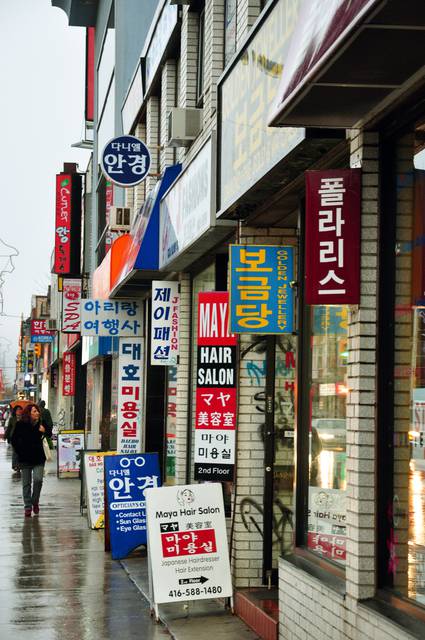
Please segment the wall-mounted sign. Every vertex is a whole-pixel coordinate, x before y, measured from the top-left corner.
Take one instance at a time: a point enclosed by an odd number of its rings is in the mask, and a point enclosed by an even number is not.
[[[142,426],[143,408],[142,384],[144,372],[143,367],[143,342],[141,338],[119,338],[118,374],[118,396],[117,419],[117,450],[121,453],[136,453],[142,451]]]
[[[232,597],[232,590],[222,486],[216,483],[209,483],[150,489],[146,489],[146,510],[148,530],[148,548],[151,576],[153,583],[153,604],[204,599]]]
[[[66,352],[63,354],[62,371],[62,396],[75,396],[75,386],[76,364],[76,356],[74,352]]]
[[[130,300],[107,300],[85,299],[81,301],[81,333],[83,336],[116,337],[128,337],[143,336],[143,331],[142,301]]]
[[[160,268],[164,267],[192,244],[206,231],[215,224],[215,192],[212,186],[213,175],[212,168],[212,161],[213,145],[210,138],[205,145],[188,166],[179,176],[161,201],[160,208],[160,231],[159,264]]]
[[[64,278],[62,286],[62,324],[61,331],[64,333],[80,333],[80,322],[81,318],[80,314],[81,292],[81,279],[76,279]]]
[[[238,333],[275,334],[292,333],[294,329],[294,315],[293,292],[291,283],[294,279],[294,250],[293,246],[243,245],[230,245],[230,289],[231,331]]]
[[[195,480],[228,481],[233,479],[235,456],[235,445],[237,402],[236,357],[237,336],[229,334],[229,292],[200,292],[198,299],[197,372],[195,426]]]
[[[121,187],[131,187],[135,186],[144,180],[148,174],[151,162],[150,152],[144,142],[133,136],[126,135],[114,138],[107,143],[102,151],[101,160],[101,165],[103,173],[106,179]]]
[[[167,366],[178,364],[179,348],[179,327],[180,317],[179,308],[180,304],[179,283],[175,281],[152,281],[152,308],[151,329],[152,333],[151,338],[151,364]]]
[[[147,45],[144,50],[142,56],[145,60],[146,93],[148,91],[154,78],[175,28],[178,22],[178,5],[169,5],[168,0],[163,0],[158,6],[157,12],[153,18],[151,30],[146,39]]]
[[[134,454],[106,456],[104,460],[104,467],[110,538],[112,559],[124,558],[135,548],[147,542],[147,533],[145,503],[145,489],[154,488],[161,486],[158,453]]]
[[[39,319],[37,320],[31,320],[31,343],[38,343],[53,342],[55,333],[54,331],[51,331],[46,328],[46,319]]]
[[[57,433],[57,454],[58,478],[78,478],[80,473],[81,452],[84,448],[84,431],[64,430]]]
[[[57,274],[66,274],[70,272],[71,268],[71,228],[72,178],[71,174],[58,174],[56,177],[56,211],[55,234],[54,266],[53,271]]]
[[[337,169],[339,170],[306,171],[306,228],[305,251],[306,258],[305,277],[305,289],[306,303],[311,305],[346,304],[360,304],[360,215],[361,193],[361,169]]]

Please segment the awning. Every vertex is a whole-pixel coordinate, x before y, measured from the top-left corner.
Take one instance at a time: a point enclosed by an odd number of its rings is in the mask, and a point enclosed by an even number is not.
[[[93,273],[92,282],[92,298],[105,300],[109,298],[113,282],[121,271],[122,267],[124,261],[131,243],[132,239],[129,234],[125,234],[115,239],[102,262]]]
[[[284,68],[277,102],[273,107],[269,120],[270,126],[352,127],[385,101],[390,101],[420,78],[422,71],[425,67],[424,45],[425,33],[425,2],[421,0],[336,0],[324,2],[320,0],[304,0],[291,41],[287,63]]]

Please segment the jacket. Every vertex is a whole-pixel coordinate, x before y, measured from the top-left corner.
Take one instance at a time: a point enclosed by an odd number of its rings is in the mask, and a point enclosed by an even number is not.
[[[9,418],[9,419],[7,427],[5,431],[4,437],[10,445],[11,439],[16,425],[17,419],[15,416],[13,416]]]
[[[45,425],[45,432],[43,435],[39,430],[40,422],[33,424],[30,422],[17,421],[11,440],[11,443],[15,450],[18,456],[18,460],[20,464],[37,465],[44,465],[46,460],[42,443],[42,437],[45,435],[51,438],[52,429]]]

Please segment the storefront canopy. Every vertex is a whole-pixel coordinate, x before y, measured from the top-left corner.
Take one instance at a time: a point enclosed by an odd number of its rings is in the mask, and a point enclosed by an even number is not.
[[[334,0],[327,2],[316,0],[304,0],[292,38],[287,62],[284,68],[277,101],[268,120],[271,126],[351,127],[372,113],[375,108],[380,107],[421,79],[425,65],[424,45],[425,29],[425,2],[421,0]]]

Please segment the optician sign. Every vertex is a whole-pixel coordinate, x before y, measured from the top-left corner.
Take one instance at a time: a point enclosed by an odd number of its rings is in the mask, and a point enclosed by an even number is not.
[[[178,364],[179,346],[179,329],[180,315],[179,311],[180,303],[179,283],[175,281],[152,281],[152,314],[151,323],[152,327],[151,348],[151,364],[167,366]]]
[[[147,535],[145,501],[145,489],[160,487],[160,475],[158,453],[105,456],[104,467],[107,504],[109,519],[109,528],[112,559],[118,559],[126,557],[130,551],[147,542]]]
[[[360,304],[360,214],[361,192],[361,169],[337,169],[339,170],[306,171],[306,228],[305,251],[306,258],[305,277],[305,289],[306,303],[311,305],[344,304]]]
[[[81,279],[77,279],[63,278],[62,297],[62,324],[61,331],[64,333],[79,333],[81,317],[80,313],[81,295],[82,286]]]
[[[223,481],[232,481],[234,473],[237,400],[236,359],[237,336],[229,334],[229,292],[200,292],[198,300],[197,378],[196,394],[194,476],[196,480]]]
[[[131,187],[135,186],[144,180],[148,174],[151,162],[150,152],[144,142],[133,136],[127,135],[114,138],[107,143],[102,151],[101,162],[102,171],[106,178],[115,184],[122,187]]]
[[[142,407],[143,353],[143,342],[141,338],[119,338],[118,372],[118,396],[117,419],[117,450],[121,453],[139,453],[142,449],[142,423],[143,411]]]
[[[231,331],[239,333],[275,334],[292,333],[294,329],[294,311],[292,283],[294,279],[294,250],[293,246],[243,245],[230,245],[230,291]]]
[[[213,598],[232,597],[232,590],[222,488],[221,484],[207,483],[146,490],[146,510],[148,530],[148,548],[151,576],[153,584],[153,604]]]
[[[83,336],[106,337],[134,337],[143,335],[143,328],[142,305],[141,301],[127,300],[106,300],[86,299],[81,302],[81,333]]]

